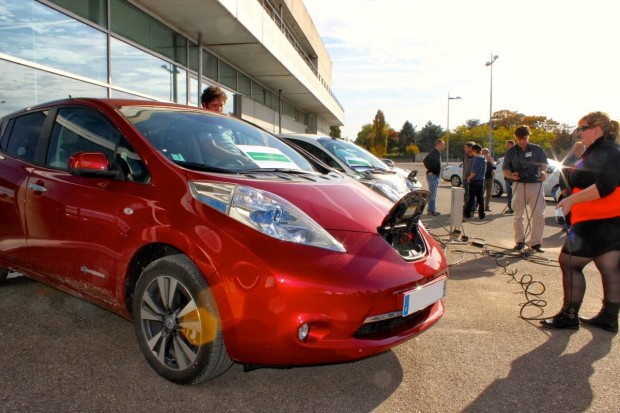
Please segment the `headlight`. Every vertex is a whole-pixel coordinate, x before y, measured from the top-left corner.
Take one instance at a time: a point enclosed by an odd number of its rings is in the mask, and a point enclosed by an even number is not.
[[[279,196],[266,191],[240,185],[194,181],[189,183],[190,191],[195,199],[221,212],[254,229],[279,240],[307,245],[341,252],[345,252],[345,248],[324,229],[297,207]]]
[[[372,181],[370,184],[371,189],[372,189],[387,197],[389,199],[394,202],[398,201],[402,197],[396,190],[386,183],[381,181]]]

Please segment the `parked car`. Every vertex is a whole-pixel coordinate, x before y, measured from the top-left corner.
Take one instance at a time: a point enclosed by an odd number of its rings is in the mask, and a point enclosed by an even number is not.
[[[391,167],[368,151],[348,141],[327,136],[307,134],[283,134],[278,136],[286,141],[295,145],[315,156],[329,166],[361,182],[395,202],[410,191],[423,188],[416,176],[417,171],[411,172],[395,166]]]
[[[180,105],[143,101],[73,98],[27,108],[0,119],[0,279],[11,290],[12,270],[89,301],[133,321],[139,346],[151,367],[167,380],[188,385],[219,376],[235,362],[251,366],[293,366],[352,361],[386,351],[434,325],[442,315],[448,269],[443,250],[420,222],[429,194],[426,190],[410,192],[395,204],[359,183],[298,152],[274,136],[239,119]],[[222,138],[234,140],[229,152],[214,149]]]
[[[556,203],[560,195],[559,186],[562,168],[562,163],[552,159],[548,159],[547,177],[543,183],[543,189],[546,197],[551,197]],[[442,179],[450,182],[452,186],[459,187],[462,183],[462,172],[463,162],[458,164],[446,166],[442,173]],[[502,172],[503,161],[503,157],[496,162],[496,172],[493,185],[492,197],[501,197],[506,189],[505,179]]]
[[[446,181],[450,182],[453,187],[460,187],[462,183],[462,177],[463,163],[461,162],[457,164],[448,165],[444,166],[442,173],[442,179]]]

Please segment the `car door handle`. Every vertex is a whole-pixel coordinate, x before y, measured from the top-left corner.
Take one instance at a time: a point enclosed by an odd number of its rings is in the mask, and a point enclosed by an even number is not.
[[[33,183],[29,183],[28,185],[28,189],[39,192],[45,192],[48,190],[44,187]]]

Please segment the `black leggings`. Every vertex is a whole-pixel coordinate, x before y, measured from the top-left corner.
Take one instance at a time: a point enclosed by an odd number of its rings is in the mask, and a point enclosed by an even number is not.
[[[563,276],[563,287],[565,300],[574,303],[581,303],[584,297],[586,288],[586,283],[583,268],[593,260],[595,265],[601,274],[604,297],[605,301],[612,303],[620,304],[620,250],[613,250],[605,253],[594,259],[586,257],[572,256],[563,251],[560,255],[559,261]]]

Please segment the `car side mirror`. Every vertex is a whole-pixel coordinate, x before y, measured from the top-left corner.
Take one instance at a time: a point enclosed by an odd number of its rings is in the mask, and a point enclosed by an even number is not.
[[[70,157],[68,165],[68,170],[71,175],[89,177],[112,178],[117,178],[118,172],[111,170],[109,161],[105,154],[96,152],[77,152]]]

